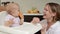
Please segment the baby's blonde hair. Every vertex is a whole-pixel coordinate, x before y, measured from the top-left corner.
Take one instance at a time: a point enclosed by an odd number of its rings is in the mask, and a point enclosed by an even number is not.
[[[10,3],[6,5],[6,9],[8,13],[10,13],[13,6],[15,5],[20,6],[16,3]]]

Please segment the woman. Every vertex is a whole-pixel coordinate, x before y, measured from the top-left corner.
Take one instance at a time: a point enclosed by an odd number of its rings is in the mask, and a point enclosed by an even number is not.
[[[42,31],[41,29],[41,34],[60,34],[60,5],[56,3],[47,3],[45,7],[43,13],[44,11],[44,14],[43,19],[44,17],[47,21],[47,25],[48,26],[44,25]]]

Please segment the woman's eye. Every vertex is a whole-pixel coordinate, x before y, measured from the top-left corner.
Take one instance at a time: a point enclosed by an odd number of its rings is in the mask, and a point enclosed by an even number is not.
[[[43,10],[47,11],[49,10],[45,9]]]

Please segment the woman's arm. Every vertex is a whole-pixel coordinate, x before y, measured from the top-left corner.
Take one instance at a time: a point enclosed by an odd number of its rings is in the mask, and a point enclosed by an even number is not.
[[[44,29],[42,29],[41,32],[41,34],[46,34],[46,30]]]
[[[47,25],[45,24],[40,24],[42,25],[41,34],[46,34]]]

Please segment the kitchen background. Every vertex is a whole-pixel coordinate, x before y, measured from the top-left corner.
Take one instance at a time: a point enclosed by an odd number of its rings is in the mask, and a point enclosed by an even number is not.
[[[31,13],[29,11],[33,12],[31,11],[33,10],[37,9],[35,10],[39,12],[37,13],[43,14],[43,10],[46,3],[51,2],[59,3],[60,5],[60,0],[0,0],[0,4],[3,2],[7,2],[5,1],[11,2],[15,2],[19,4],[20,5],[20,9],[24,14]]]

